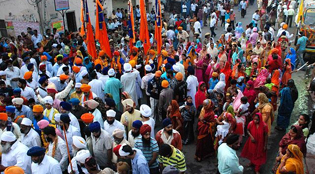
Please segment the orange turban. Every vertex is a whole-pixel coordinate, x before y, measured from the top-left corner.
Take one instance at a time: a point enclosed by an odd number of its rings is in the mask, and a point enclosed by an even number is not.
[[[134,46],[133,48],[132,46],[132,51],[137,52],[138,52],[138,48]]]
[[[61,74],[60,76],[60,80],[66,80],[70,77],[64,74]]]
[[[79,88],[83,91],[81,92],[89,92],[91,88],[91,86],[86,84],[81,84],[83,85]]]
[[[175,76],[176,79],[178,80],[182,80],[183,78],[183,74],[180,72],[178,72]]]
[[[96,59],[94,62],[95,67],[97,64],[103,65],[102,64],[102,63],[100,59]]]
[[[120,56],[120,55],[119,51],[114,51],[114,56]]]
[[[0,113],[0,120],[2,120],[7,121],[8,119],[8,115],[5,113]]]
[[[289,25],[285,24],[281,27],[285,30],[289,27],[287,26]]]
[[[101,50],[99,53],[99,56],[104,56],[105,55],[105,51]]]
[[[271,54],[278,54],[279,50],[277,48],[273,48],[271,51]]]
[[[155,73],[155,77],[161,77],[162,73],[161,71],[156,71]]]
[[[93,122],[94,116],[90,113],[86,113],[82,115],[81,118],[84,123],[88,124]]]
[[[81,64],[82,64],[82,59],[78,57],[76,57],[75,60],[75,64],[78,64],[76,65]]]
[[[149,54],[154,55],[157,53],[152,49],[149,51]]]
[[[182,27],[178,27],[178,30],[182,30],[183,28]]]
[[[29,71],[24,74],[24,78],[25,80],[29,80],[32,76],[33,71],[32,73],[32,71]]]
[[[168,52],[164,50],[161,51],[161,52],[164,57],[168,56]]]
[[[47,56],[46,55],[42,55],[41,57],[41,61],[47,60]]]
[[[35,112],[40,113],[44,111],[44,109],[42,105],[34,105],[33,108],[33,112]]]
[[[161,85],[163,88],[167,88],[169,86],[169,82],[167,80],[163,80],[161,84]]]
[[[212,75],[212,77],[218,77],[219,74],[217,72],[213,72]]]
[[[73,72],[78,73],[80,71],[80,67],[77,66],[73,66],[72,68]]]
[[[227,19],[227,23],[230,23],[230,19]]]
[[[4,171],[4,174],[24,174],[24,170],[20,167],[16,166],[9,166],[11,167],[7,167]]]
[[[130,60],[129,63],[133,68],[135,67],[136,63],[136,61],[134,60]]]

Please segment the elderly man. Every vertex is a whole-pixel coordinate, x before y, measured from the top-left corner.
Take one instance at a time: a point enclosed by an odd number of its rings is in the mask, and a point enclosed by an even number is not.
[[[96,101],[92,99],[88,100],[84,102],[85,107],[88,111],[89,113],[93,114],[94,118],[93,122],[94,121],[95,123],[96,121],[100,123],[101,123],[105,122],[103,121],[102,114],[97,108],[99,105],[100,104]],[[104,129],[104,124],[101,124],[101,128]]]
[[[61,167],[62,171],[64,171],[67,169],[68,161],[68,156],[66,144],[64,140],[60,137],[56,135],[55,128],[53,127],[47,126],[47,127],[43,129],[45,139],[47,140],[49,144],[48,147],[47,155],[52,157],[58,161]]]
[[[61,114],[60,119],[59,125],[60,125],[62,131],[62,135],[67,138],[68,145],[71,156],[73,154],[72,151],[72,136],[81,136],[80,129],[79,129],[75,127],[70,124],[71,120],[69,116],[70,115],[63,113],[65,114]]]
[[[15,110],[15,117],[21,116],[23,115],[28,118],[32,120],[34,119],[34,117],[32,111],[28,106],[24,105],[23,104],[23,99],[21,98],[16,98],[12,99],[12,102],[16,109]]]
[[[36,147],[33,147],[27,151],[27,155],[31,157],[32,162],[31,166],[32,174],[41,174],[45,173],[50,174],[61,174],[62,172],[61,167],[58,161],[54,159],[54,158],[47,155],[45,155],[46,149],[38,146],[34,146]]]
[[[186,165],[185,157],[183,153],[178,149],[168,144],[164,144],[160,147],[159,151],[160,157],[159,155],[160,169],[162,170],[167,166],[171,165],[178,169],[180,172],[180,174],[183,174],[187,170]]]
[[[121,145],[119,146],[126,144],[130,145],[130,143],[125,139],[124,134],[125,136],[125,131],[120,129],[115,129],[112,134],[113,140],[114,140],[113,143],[113,148],[114,150],[117,146]],[[113,150],[113,156],[112,161],[115,165],[118,161],[118,158],[114,152]]]
[[[42,107],[44,106],[38,105],[34,105],[33,108],[33,112],[34,116],[33,123],[34,129],[38,132],[40,132],[40,129],[37,124],[38,122],[44,119],[45,120],[49,121],[49,119],[43,115],[44,108]]]
[[[44,116],[47,117],[52,124],[55,124],[55,114],[59,113],[57,109],[53,108],[53,98],[50,96],[46,96],[44,99],[45,102],[45,106],[46,108],[43,113]]]
[[[31,148],[35,146],[41,146],[41,140],[39,135],[32,127],[32,121],[28,118],[23,118],[20,127],[21,135],[20,139],[21,143],[25,145],[29,148]]]
[[[160,147],[161,147],[162,144],[169,144],[180,150],[182,149],[182,141],[180,133],[174,129],[173,128],[172,123],[170,119],[171,118],[165,118],[162,123],[164,128],[160,130],[156,133],[155,139],[156,139]]]
[[[79,88],[82,90],[83,94],[81,98],[81,102],[80,102],[84,107],[84,102],[88,100],[93,99],[99,96],[96,95],[96,94],[91,91],[91,86],[86,84],[84,84]]]
[[[94,122],[89,125],[89,129],[92,134],[92,138],[93,152],[98,164],[101,169],[103,169],[106,167],[111,166],[112,154],[112,139],[110,135],[106,131],[101,129],[100,123],[96,122]]]
[[[123,124],[115,119],[116,113],[114,110],[110,109],[111,110],[106,111],[106,116],[107,114],[106,121],[104,123],[104,130],[108,132],[111,136],[112,135],[114,130],[117,129],[123,130],[124,131],[125,129]],[[124,136],[125,137],[126,137],[125,133]]]
[[[16,137],[11,131],[6,131],[8,132],[4,132],[1,136],[2,158],[0,167],[0,171],[3,172],[7,167],[12,166],[18,166],[22,168],[27,174],[31,174],[31,159],[26,155],[28,148],[28,147],[18,141]]]
[[[125,111],[122,115],[120,122],[125,126],[127,127],[127,131],[129,132],[130,131],[132,127],[132,123],[136,120],[141,120],[140,113],[140,111],[136,109],[135,110],[135,105],[133,100],[131,99],[127,99],[122,102],[122,103],[125,109]]]
[[[155,137],[151,137],[151,132],[152,130],[150,125],[146,124],[143,124],[140,129],[140,133],[142,136],[143,137],[138,137],[135,141],[135,148],[141,150],[143,153],[148,163],[150,169],[150,173],[153,174],[159,174],[159,168],[157,160],[159,149],[159,147],[157,141],[153,138]]]
[[[123,91],[126,91],[131,96],[132,100],[136,102],[136,106],[138,103],[138,98],[136,90],[136,80],[139,74],[139,72],[138,71],[134,72],[132,72],[132,67],[129,63],[125,63],[124,66],[125,73],[121,76],[121,82],[123,87]]]
[[[129,131],[128,136],[128,142],[129,142],[131,147],[133,148],[135,143],[136,138],[141,137],[140,133],[140,129],[143,124],[142,123],[140,120],[137,120],[133,122],[132,125],[132,129]]]
[[[88,172],[84,165],[80,165],[83,163],[84,163],[85,159],[91,156],[90,152],[87,149],[86,140],[85,142],[84,138],[78,136],[74,136],[72,137],[73,143],[73,152],[74,156],[71,161],[74,174],[80,174],[79,170],[80,171],[81,169],[84,174],[88,174]],[[72,172],[71,171],[71,167],[69,163],[68,169],[68,173]]]

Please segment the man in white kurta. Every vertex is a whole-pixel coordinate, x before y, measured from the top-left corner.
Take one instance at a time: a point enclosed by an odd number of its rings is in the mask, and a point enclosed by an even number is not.
[[[101,124],[101,128],[104,129],[104,125],[100,123],[103,123],[104,122],[102,117],[102,113],[96,108],[99,106],[99,103],[96,101],[92,99],[84,102],[85,107],[94,117],[93,122],[97,121],[98,122]]]
[[[20,140],[22,144],[26,145],[29,148],[31,148],[35,146],[41,146],[41,140],[39,135],[32,127],[32,121],[28,118],[23,118],[20,126],[21,134]]]
[[[91,74],[91,78],[94,79],[87,84],[91,86],[91,91],[97,95],[98,97],[104,101],[104,97],[105,97],[103,88],[104,86],[102,81],[97,79],[97,76],[95,72],[92,72]]]
[[[5,70],[7,81],[11,83],[9,84],[12,88],[13,89],[14,89],[18,87],[18,80],[20,77],[20,69],[18,67],[11,65],[13,64],[8,64],[8,66]]]
[[[138,102],[138,99],[136,89],[136,80],[138,76],[138,74],[136,71],[135,73],[131,72],[132,70],[132,68],[130,64],[129,63],[125,63],[124,66],[125,73],[121,76],[121,82],[123,87],[123,91],[125,91],[130,95],[132,99],[136,104],[137,106]]]
[[[191,96],[192,98],[193,104],[195,104],[195,96],[198,85],[198,80],[196,76],[194,76],[194,70],[191,66],[189,67],[188,68],[188,76],[186,81],[187,83],[187,96]]]
[[[105,118],[107,119],[104,123],[104,130],[108,132],[110,136],[111,135],[112,135],[114,130],[117,129],[123,130],[124,131],[125,129],[122,123],[118,121],[115,119],[116,113],[114,110],[111,109],[107,111],[106,114],[107,117]],[[124,134],[125,139],[126,138],[126,134]]]

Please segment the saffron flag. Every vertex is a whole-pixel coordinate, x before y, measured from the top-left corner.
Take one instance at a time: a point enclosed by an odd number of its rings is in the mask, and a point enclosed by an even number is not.
[[[148,23],[146,13],[145,4],[144,0],[140,0],[140,5],[139,3],[140,9],[140,16],[141,14],[140,21],[140,40],[143,42],[144,52],[146,55],[151,46],[150,41],[148,27]]]
[[[107,30],[104,17],[103,11],[103,7],[99,1],[100,0],[96,0],[96,17],[95,34],[95,38],[99,41],[101,49],[102,50],[111,58],[112,58],[112,55],[108,38]]]
[[[81,24],[82,22],[81,26],[80,33],[81,36],[85,35],[85,27],[84,22],[85,24],[84,15],[84,8],[85,10],[84,5],[84,0],[81,0]]]
[[[162,64],[162,56],[160,55],[162,46],[162,36],[161,31],[162,33],[162,27],[161,22],[162,24],[161,9],[161,4],[160,0],[155,0],[155,8],[156,6],[155,13],[155,38],[157,45],[157,52],[159,56],[158,59],[158,66],[159,68]]]
[[[132,47],[133,47],[133,43],[135,43],[135,39],[134,24],[134,17],[133,8],[131,0],[129,0],[128,3],[129,16],[128,25],[128,33],[130,40],[129,39],[130,47],[130,52]]]
[[[86,19],[85,17],[86,27],[87,27],[86,30],[87,30],[86,35],[86,43],[88,51],[88,53],[92,58],[93,62],[94,60],[97,56],[95,42],[93,31],[91,23],[89,16],[88,6],[87,1],[85,1],[85,5]]]

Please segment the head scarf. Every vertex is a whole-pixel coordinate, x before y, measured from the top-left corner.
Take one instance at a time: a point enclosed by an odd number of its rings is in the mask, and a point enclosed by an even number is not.
[[[229,105],[226,112],[229,113],[230,113],[234,118],[235,114],[233,107],[230,105]]]
[[[226,74],[222,73],[220,75],[220,81],[215,85],[214,89],[215,91],[220,93],[224,95],[224,90],[226,86],[225,75]]]
[[[266,81],[267,77],[268,79],[269,73],[267,69],[262,69],[258,76],[254,82],[254,88],[257,88],[264,85]]]
[[[307,153],[306,152],[306,144],[304,139],[305,139],[302,128],[303,127],[296,125],[291,126],[294,127],[297,129],[297,134],[295,138],[293,139],[291,139],[290,132],[286,133],[283,137],[279,143],[279,146],[282,147],[282,153],[285,154],[286,152],[286,150],[290,144],[294,144],[298,146],[303,154]]]
[[[206,88],[203,92],[201,89],[201,87],[204,83],[205,86],[205,82],[201,81],[199,84],[197,93],[195,95],[195,103],[197,110],[199,106],[202,105],[203,101],[207,98],[206,95]]]
[[[291,63],[292,70],[294,70],[295,60],[296,62],[296,55],[297,57],[295,49],[291,47],[290,50],[291,54],[288,53],[286,56],[286,58],[290,59]]]
[[[237,110],[240,106],[242,103],[241,102],[241,98],[244,96],[241,90],[237,90],[238,93],[235,99],[234,100],[232,105],[234,110]]]
[[[271,79],[271,83],[272,83],[277,86],[281,85],[280,84],[280,71],[277,69],[276,69],[273,74]]]
[[[288,159],[287,158],[286,164],[288,172],[289,171],[291,171],[291,166],[294,166],[293,171],[295,168],[295,173],[298,174],[304,174],[303,158],[303,154],[300,150],[299,146],[292,144],[291,143],[288,147],[288,149],[291,153],[292,155],[293,156]]]

